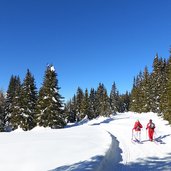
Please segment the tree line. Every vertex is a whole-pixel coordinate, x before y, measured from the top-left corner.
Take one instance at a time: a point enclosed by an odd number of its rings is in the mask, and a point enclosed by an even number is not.
[[[127,92],[124,94],[119,94],[116,87],[115,82],[112,86],[111,92],[108,97],[107,91],[101,82],[96,90],[92,88],[88,94],[87,88],[84,93],[83,90],[79,87],[76,93],[70,101],[66,103],[65,109],[65,113],[67,113],[68,118],[67,118],[69,122],[74,122],[83,119],[86,115],[90,119],[95,118],[98,116],[108,116],[113,113],[131,111],[139,113],[146,112],[153,112],[163,116],[163,118],[167,120],[171,123],[171,48],[170,51],[170,55],[168,59],[160,57],[156,54],[152,64],[152,70],[153,71],[149,72],[147,66],[145,66],[144,71],[140,71],[137,76],[133,80],[133,86],[131,92]]]
[[[30,130],[36,126],[41,126],[55,128],[63,128],[66,124],[63,111],[63,97],[60,95],[59,90],[57,75],[53,66],[49,65],[46,69],[42,86],[38,93],[35,83],[34,77],[28,69],[22,84],[19,76],[14,76],[12,75],[10,80],[8,89],[5,95],[2,91],[0,94],[0,131],[10,131],[15,129],[20,128],[26,131]]]
[[[120,95],[118,90],[117,90],[115,82],[113,83],[109,97],[105,87],[103,83],[100,83],[96,91],[93,87],[89,93],[87,88],[84,93],[80,87],[78,87],[76,95],[72,99],[65,103],[64,101],[64,97],[61,96],[59,92],[60,88],[58,82],[57,74],[55,70],[53,65],[48,65],[45,71],[42,87],[38,91],[36,86],[34,77],[28,68],[27,72],[25,77],[22,83],[19,76],[12,75],[10,79],[8,89],[5,94],[0,90],[0,131],[11,131],[20,128],[26,131],[31,129],[37,126],[49,127],[54,128],[62,128],[69,122],[76,122],[82,120],[86,116],[90,119],[96,118],[98,116],[108,116],[113,113],[120,112],[129,111],[129,93],[124,94]]]
[[[79,86],[76,93],[71,100],[66,103],[64,110],[67,117],[67,121],[70,122],[74,122],[79,121],[86,117],[86,115],[88,119],[92,119],[97,117],[100,116],[110,116],[111,114],[115,114],[118,112],[123,113],[121,112],[125,112],[129,110],[129,103],[130,95],[127,91],[125,94],[119,94],[119,91],[117,90],[115,82],[114,82],[111,89],[110,94],[109,96],[105,87],[103,83],[99,83],[99,85],[96,90],[93,88],[90,89],[90,93],[87,88],[84,92]]]
[[[5,93],[0,90],[0,131],[11,131],[20,128],[26,131],[38,126],[57,128],[62,128],[69,122],[77,122],[86,117],[90,120],[99,116],[109,116],[118,112],[123,113],[121,112],[131,111],[139,113],[152,111],[161,115],[171,123],[171,55],[167,60],[161,57],[156,54],[153,63],[152,71],[151,74],[146,66],[143,72],[140,71],[137,76],[133,80],[133,86],[131,92],[126,91],[124,94],[120,94],[114,81],[109,94],[103,83],[100,83],[96,89],[93,88],[82,90],[79,86],[76,92],[70,100],[64,103],[64,98],[59,92],[60,88],[58,82],[57,74],[53,65],[48,65],[45,71],[42,85],[39,90],[37,90],[34,77],[28,68],[25,78],[22,82],[19,76],[11,76],[7,92]]]
[[[158,56],[158,54],[156,54],[155,58],[154,58],[152,67],[152,71],[151,73],[149,72],[147,67],[145,67],[143,72],[140,71],[138,75],[134,78],[133,87],[131,92],[130,103],[130,108],[129,110],[140,113],[143,112],[149,112],[151,111],[157,113],[161,115],[167,120],[171,123],[171,55],[170,56],[167,60],[163,58]],[[170,54],[171,54],[171,50],[170,49]]]

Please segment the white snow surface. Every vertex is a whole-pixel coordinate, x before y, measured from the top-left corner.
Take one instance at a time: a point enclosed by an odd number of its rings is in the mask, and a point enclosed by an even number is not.
[[[9,133],[0,133],[0,170],[5,171],[82,171],[89,170],[96,171],[118,171],[137,170],[148,171],[156,170],[167,171],[171,170],[171,128],[167,121],[164,120],[155,113],[146,113],[138,114],[131,112],[126,112],[128,113],[119,114],[109,117],[100,117],[91,121],[85,120],[79,124],[73,124],[67,125],[67,127],[63,129],[54,129],[39,127],[37,127],[30,131],[25,132],[20,129]],[[138,118],[143,126],[141,134],[141,143],[136,143],[131,141],[132,135],[132,130],[134,123]],[[153,120],[156,126],[155,133],[155,137],[156,141],[152,142],[148,141],[145,128],[150,118]]]

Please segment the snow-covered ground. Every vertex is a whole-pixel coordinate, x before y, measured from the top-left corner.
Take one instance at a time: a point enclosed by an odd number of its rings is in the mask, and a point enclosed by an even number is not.
[[[19,129],[10,133],[0,133],[0,170],[5,171],[14,171],[12,170],[21,171],[72,171],[70,170],[78,171],[91,170],[96,171],[143,170],[162,170],[160,171],[171,170],[171,128],[167,121],[164,120],[153,113],[136,114],[131,112],[120,114],[108,118],[100,117],[91,121],[81,123],[80,125],[69,125],[64,129],[57,130],[48,128],[36,128],[30,131],[25,132]],[[135,143],[131,141],[132,135],[132,128],[136,119],[139,119],[143,126],[141,136],[142,144]],[[155,137],[157,141],[153,142],[149,142],[147,137],[145,128],[150,118],[156,123]]]

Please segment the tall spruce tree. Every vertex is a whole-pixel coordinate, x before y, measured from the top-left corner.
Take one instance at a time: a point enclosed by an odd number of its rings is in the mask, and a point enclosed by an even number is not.
[[[139,94],[141,94],[140,79],[138,75],[135,79],[134,77],[133,89],[132,87],[131,96],[130,107],[131,111],[138,112],[140,112],[141,109],[140,102],[141,104],[140,97],[143,97]]]
[[[162,69],[161,73],[162,71],[161,86],[161,95],[160,100],[160,104],[159,108],[160,106],[160,111],[161,113],[165,113],[165,112],[167,108],[167,103],[168,99],[167,94],[167,90],[168,74],[168,70],[169,66],[168,66],[166,61],[164,58],[162,65]]]
[[[83,107],[83,115],[80,117],[83,118],[86,116],[90,119],[91,119],[90,110],[90,103],[88,90],[87,87],[84,94],[83,105],[82,103]]]
[[[81,121],[79,120],[83,119],[83,105],[84,95],[83,90],[79,87],[78,87],[76,95],[76,113],[77,121]]]
[[[119,111],[119,105],[118,107],[119,103],[119,93],[116,87],[115,81],[112,86],[112,88],[110,94],[110,103],[111,111],[113,114],[117,114],[115,113]]]
[[[53,65],[49,65],[46,70],[42,87],[40,89],[37,102],[36,111],[36,121],[37,125],[45,127],[58,128],[62,128],[66,125],[63,111],[63,99],[61,95],[59,93],[60,87],[59,89],[57,75],[56,73]]]
[[[118,112],[124,113],[122,112],[128,112],[129,111],[130,101],[130,95],[127,90],[126,93],[119,96],[118,102],[119,104],[119,108]]]
[[[29,130],[35,127],[36,123],[35,125],[34,117],[35,113],[35,109],[37,98],[37,89],[35,84],[35,80],[30,71],[28,69],[27,72],[21,88],[21,116],[20,127],[24,130]]]
[[[160,59],[159,58],[157,53],[155,59],[154,57],[153,65],[153,69],[151,77],[151,81],[152,97],[151,95],[152,101],[152,105],[151,107],[153,112],[161,113],[159,112],[161,112],[160,107],[161,95],[161,91],[162,77],[162,73],[161,69],[162,65],[162,60]]]
[[[21,110],[20,105],[21,105],[20,98],[21,100],[20,96],[21,84],[20,77],[18,76],[13,76],[12,74],[10,81],[7,92],[5,103],[5,129],[6,131],[10,131],[18,128],[19,124]]]
[[[151,103],[150,96],[151,92],[150,81],[150,74],[149,74],[147,66],[146,66],[143,73],[142,88],[142,90],[143,98],[141,102],[142,104],[142,110],[140,111],[145,112],[149,112],[151,107]]]
[[[138,111],[139,113],[143,112],[143,107],[146,102],[144,100],[144,93],[145,95],[143,83],[144,77],[142,72],[140,70],[137,81],[138,93],[138,105],[137,103],[138,107]]]
[[[0,131],[4,131],[5,121],[5,99],[3,91],[1,89],[0,94]]]
[[[171,55],[170,56],[168,61],[168,65],[167,70],[168,68],[167,73],[167,87],[166,91],[167,93],[166,92],[167,101],[167,105],[165,110],[164,111],[164,118],[169,121],[170,125],[171,123]],[[171,52],[170,50],[170,55],[171,53]]]
[[[109,116],[111,114],[110,105],[110,101],[108,96],[107,91],[103,84],[101,83],[99,83],[99,85],[97,89],[97,95],[96,93],[97,103],[97,110],[100,116]]]
[[[90,119],[96,118],[98,114],[97,112],[96,103],[96,92],[93,87],[92,89],[91,87],[89,98],[90,112],[89,116],[87,117]]]
[[[66,103],[65,108],[64,110],[67,117],[65,118],[67,118],[67,122],[70,123],[76,122],[76,96],[74,95],[72,99],[68,102]]]

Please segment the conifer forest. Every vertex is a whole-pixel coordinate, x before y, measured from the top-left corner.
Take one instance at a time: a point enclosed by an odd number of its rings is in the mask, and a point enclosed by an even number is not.
[[[91,120],[99,116],[109,116],[118,112],[123,113],[121,112],[131,111],[139,113],[146,112],[154,112],[162,116],[171,123],[171,49],[170,52],[170,57],[167,59],[160,57],[156,54],[152,64],[152,69],[151,73],[145,65],[144,71],[140,71],[133,79],[133,83],[131,92],[126,91],[124,94],[120,94],[114,81],[110,92],[108,92],[103,83],[99,83],[98,87],[84,90],[79,86],[73,96],[69,101],[65,102],[65,98],[60,93],[60,88],[58,84],[58,77],[53,65],[48,65],[45,71],[42,85],[39,90],[37,89],[34,77],[28,68],[24,80],[22,81],[19,76],[12,75],[9,81],[7,92],[0,91],[0,131],[11,131],[20,128],[26,131],[38,126],[57,128],[63,128],[68,123],[72,123],[80,121],[86,117]]]

